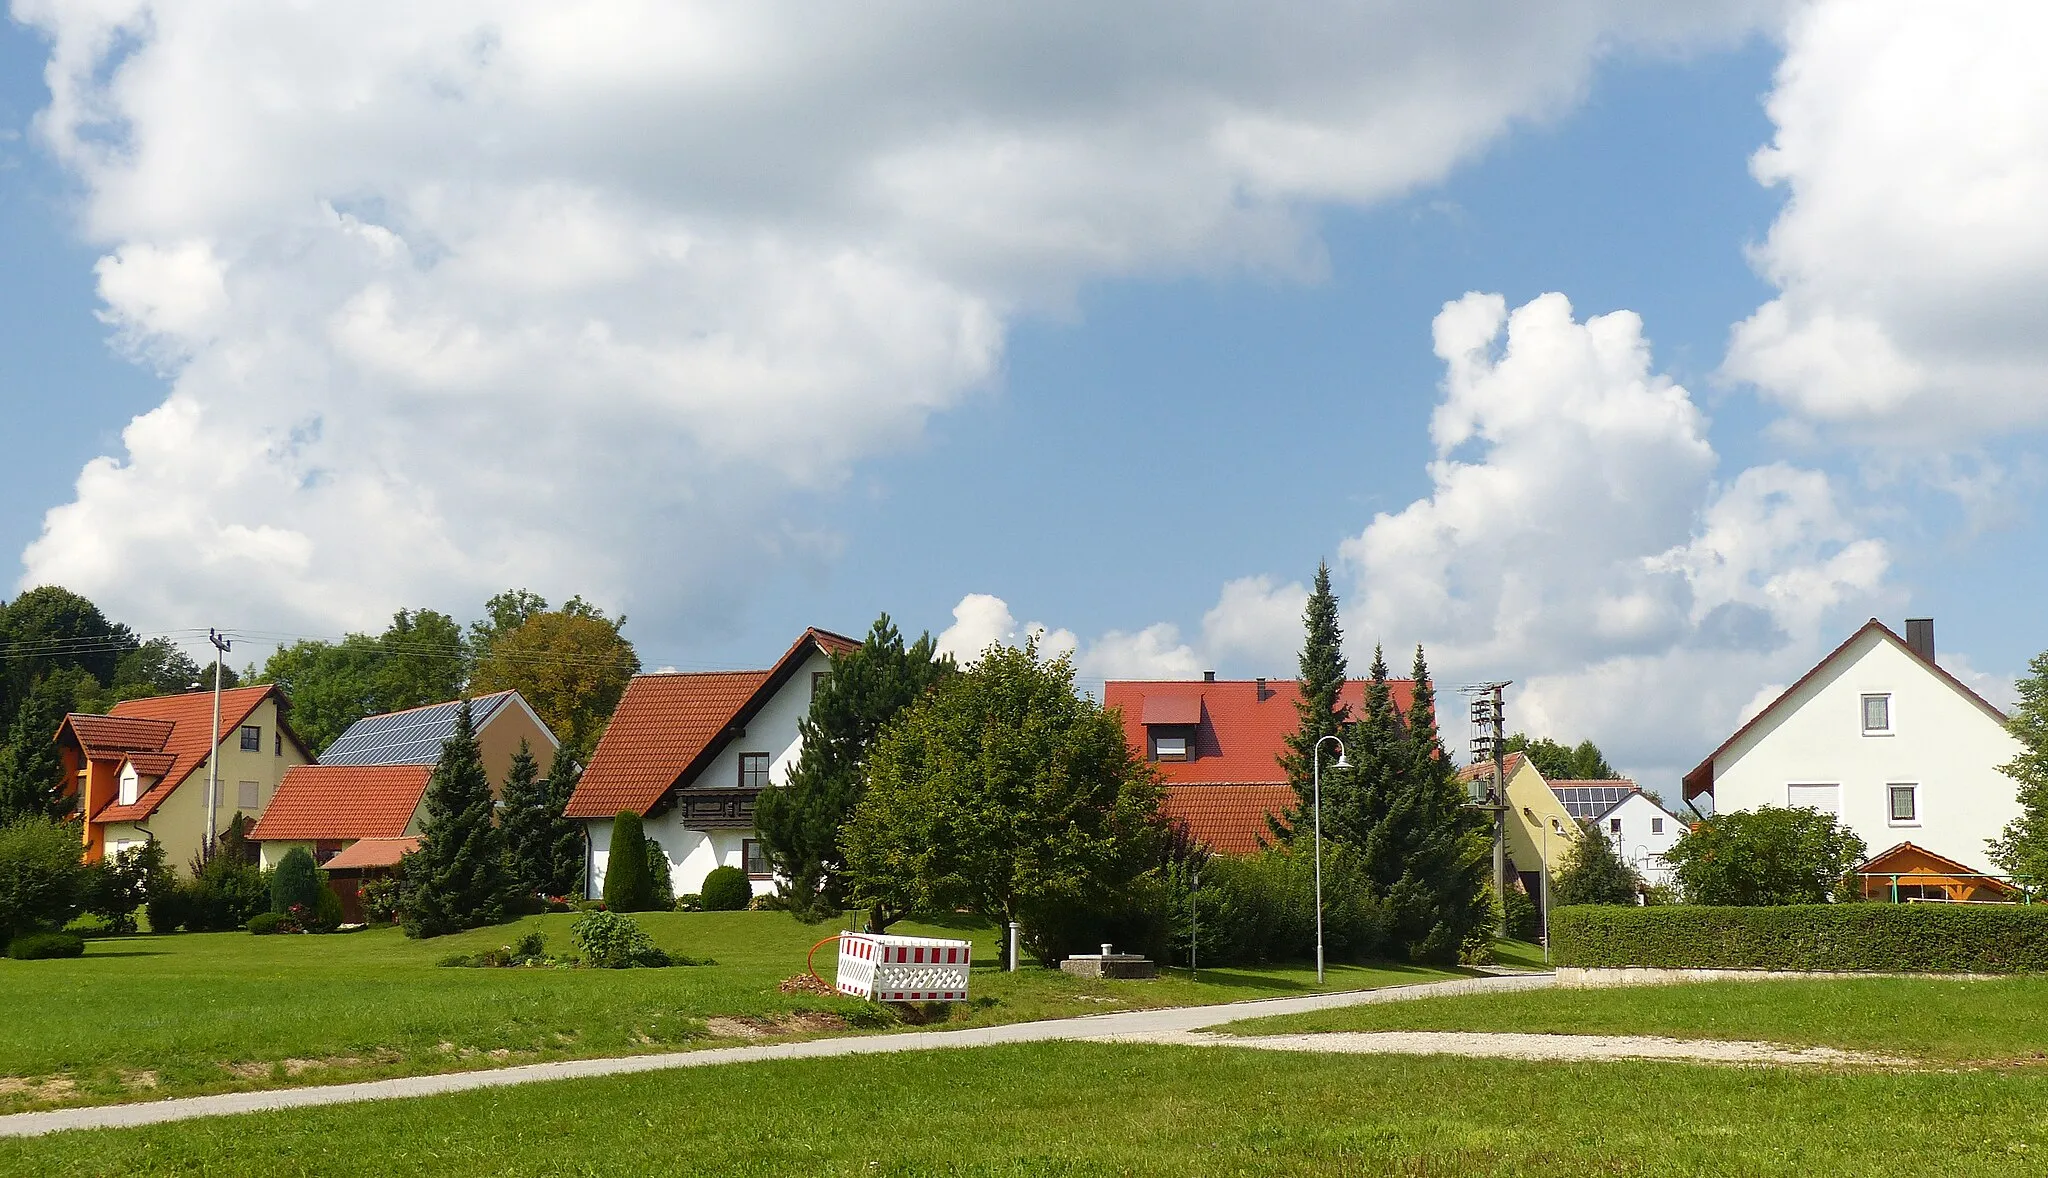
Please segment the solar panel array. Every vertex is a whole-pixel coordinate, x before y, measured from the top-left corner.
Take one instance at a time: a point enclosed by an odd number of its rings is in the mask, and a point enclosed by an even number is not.
[[[1614,785],[1591,786],[1554,786],[1552,790],[1574,820],[1588,820],[1596,818],[1617,803],[1638,791],[1634,787]]]
[[[361,719],[349,727],[317,760],[323,765],[388,765],[431,764],[439,759],[442,747],[455,730],[461,701],[451,702]],[[514,693],[508,691],[471,699],[472,723],[479,728],[508,703]]]

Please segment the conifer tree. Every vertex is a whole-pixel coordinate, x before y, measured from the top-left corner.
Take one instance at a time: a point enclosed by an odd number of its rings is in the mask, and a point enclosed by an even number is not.
[[[1320,563],[1304,613],[1304,643],[1299,656],[1299,696],[1296,702],[1298,722],[1296,731],[1288,737],[1280,762],[1297,796],[1296,812],[1285,819],[1275,818],[1271,824],[1276,835],[1289,840],[1297,828],[1306,829],[1303,819],[1311,803],[1313,788],[1313,749],[1325,736],[1341,735],[1350,720],[1349,709],[1341,697],[1347,674],[1337,600],[1331,586],[1327,562]],[[1326,796],[1332,780],[1326,773],[1324,781]]]
[[[613,820],[602,898],[607,909],[614,912],[634,912],[648,910],[653,904],[653,888],[646,850],[646,840],[641,816],[632,810],[621,810]]]
[[[509,885],[523,900],[547,893],[552,880],[556,812],[551,812],[546,784],[541,780],[528,743],[523,739],[513,755],[501,796],[501,829],[504,835],[506,873]]]
[[[493,822],[493,802],[489,780],[482,763],[470,709],[466,699],[459,708],[455,732],[445,743],[429,782],[425,798],[426,816],[419,849],[406,856],[401,870],[405,881],[404,926],[408,937],[429,937],[495,923],[503,918],[506,899],[503,834]]]
[[[583,771],[571,749],[565,745],[557,748],[544,783],[551,823],[549,866],[544,894],[563,897],[582,892],[587,882],[586,838],[583,822],[563,816]]]
[[[782,884],[781,892],[791,911],[805,920],[837,917],[846,905],[841,832],[865,790],[864,760],[881,728],[955,670],[951,659],[937,654],[935,642],[927,632],[908,646],[887,614],[880,615],[858,649],[832,656],[830,674],[818,685],[808,717],[799,722],[803,752],[784,785],[763,792],[757,804],[756,826]]]
[[[1989,858],[2002,870],[2019,878],[2038,894],[2048,877],[2048,653],[2042,653],[2029,661],[2030,674],[2017,680],[2018,706],[2013,709],[2006,729],[2021,743],[2020,756],[1998,768],[2014,781],[2021,812],[1989,844]]]

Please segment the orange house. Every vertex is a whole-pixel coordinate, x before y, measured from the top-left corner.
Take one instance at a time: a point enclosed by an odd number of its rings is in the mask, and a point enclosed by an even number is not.
[[[276,687],[263,684],[220,693],[220,728],[212,732],[214,693],[200,692],[121,702],[108,715],[68,714],[55,737],[64,767],[67,794],[76,799],[76,815],[82,820],[85,858],[91,862],[152,840],[162,843],[172,866],[181,868],[197,855],[205,839],[209,779],[216,779],[214,830],[223,831],[235,813],[258,818],[289,768],[313,760],[285,719],[290,704]]]

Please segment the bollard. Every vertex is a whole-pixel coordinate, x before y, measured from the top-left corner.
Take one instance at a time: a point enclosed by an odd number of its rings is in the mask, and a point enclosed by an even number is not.
[[[1018,972],[1019,944],[1019,934],[1020,924],[1016,921],[1009,921],[1008,926],[1008,949],[1007,968],[1009,972]]]

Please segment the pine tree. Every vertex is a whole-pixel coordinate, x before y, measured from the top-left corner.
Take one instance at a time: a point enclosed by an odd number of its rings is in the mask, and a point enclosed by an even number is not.
[[[873,741],[883,727],[955,669],[951,660],[937,654],[935,642],[927,632],[907,647],[887,613],[877,618],[859,649],[832,657],[830,675],[817,687],[808,716],[799,723],[803,753],[784,784],[764,792],[757,803],[756,826],[782,884],[781,892],[790,910],[805,919],[830,919],[844,910],[846,900],[841,832],[865,790],[864,760]]]
[[[501,829],[504,835],[506,872],[509,884],[523,899],[545,894],[552,880],[554,820],[546,785],[539,777],[538,768],[527,742],[523,738],[512,758],[501,795]]]
[[[646,840],[641,816],[632,810],[621,810],[613,821],[602,897],[607,909],[614,912],[646,911],[652,904],[652,884],[646,851]]]
[[[72,711],[81,688],[90,689],[94,684],[85,671],[61,667],[38,680],[30,690],[6,731],[4,744],[0,744],[0,826],[14,818],[31,815],[62,818],[76,802],[66,791],[62,763],[54,738],[67,712]]]
[[[504,838],[493,820],[493,801],[488,777],[482,763],[470,709],[465,699],[458,712],[455,733],[445,742],[425,796],[426,816],[419,849],[406,857],[402,869],[405,881],[404,924],[408,937],[429,937],[495,923],[503,918],[507,896],[504,874]]]
[[[581,766],[567,745],[557,748],[544,783],[551,822],[549,866],[543,893],[553,896],[566,896],[583,891],[587,883],[586,836],[583,822],[563,816],[581,775]]]
[[[1280,762],[1297,796],[1296,812],[1285,819],[1275,818],[1271,823],[1274,833],[1283,840],[1292,838],[1295,830],[1307,828],[1304,820],[1312,801],[1314,748],[1324,737],[1342,734],[1350,719],[1348,706],[1341,700],[1347,673],[1339,621],[1338,600],[1331,587],[1327,562],[1320,563],[1304,613],[1305,640],[1299,656],[1299,696],[1296,702],[1298,729],[1288,737]]]
[[[1635,904],[1641,881],[1635,871],[1626,863],[1597,824],[1586,828],[1564,867],[1550,881],[1550,902],[1553,907],[1580,904]]]
[[[1989,856],[1996,866],[2018,878],[2038,895],[2048,877],[2048,652],[2033,657],[2029,665],[2030,674],[2017,680],[2018,703],[2006,728],[2022,745],[2021,755],[1999,768],[2002,773],[2014,780],[2021,814],[2005,826],[1998,838],[1989,841]]]

